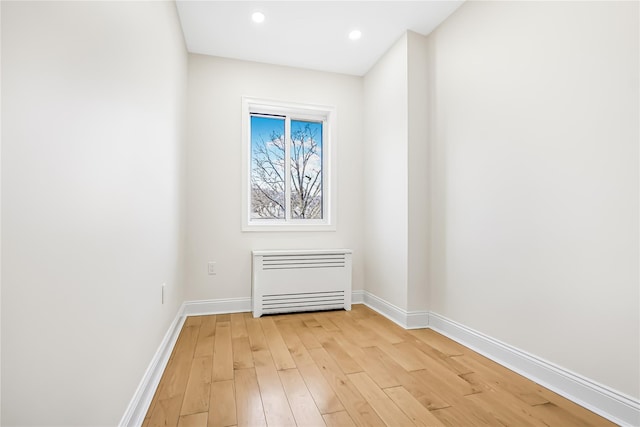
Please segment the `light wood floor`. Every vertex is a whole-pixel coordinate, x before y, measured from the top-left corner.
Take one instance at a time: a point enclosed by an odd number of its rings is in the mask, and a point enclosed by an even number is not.
[[[363,305],[354,305],[353,310],[269,316],[253,319],[249,313],[189,317],[186,321],[145,420],[143,426],[309,426],[518,426],[609,426],[610,422],[429,329],[406,331]]]

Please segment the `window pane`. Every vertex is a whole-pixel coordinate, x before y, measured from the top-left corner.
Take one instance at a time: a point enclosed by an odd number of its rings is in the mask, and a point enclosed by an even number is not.
[[[298,219],[323,219],[323,196],[322,192],[323,184],[322,168],[323,124],[318,122],[291,120],[291,145],[290,149],[291,161],[291,218]]]
[[[280,219],[285,218],[285,121],[283,117],[264,117],[251,115],[251,219]]]

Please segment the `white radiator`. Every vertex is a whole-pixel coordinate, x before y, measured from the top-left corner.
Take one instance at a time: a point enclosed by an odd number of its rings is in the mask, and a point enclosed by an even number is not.
[[[297,250],[285,251],[281,250],[253,251],[252,278],[252,291],[253,317],[259,317],[264,314],[334,309],[351,310],[351,304],[352,250],[337,249],[335,250]]]

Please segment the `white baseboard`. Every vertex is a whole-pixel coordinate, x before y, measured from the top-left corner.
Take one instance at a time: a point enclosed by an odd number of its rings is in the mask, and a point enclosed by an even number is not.
[[[363,303],[405,329],[415,329],[428,327],[428,311],[415,311],[409,312],[389,303],[382,299],[366,291],[362,291]]]
[[[364,292],[366,291],[360,290],[354,290],[356,291],[352,291],[352,304],[363,304],[364,302]]]
[[[230,298],[228,299],[202,300],[196,301],[188,301],[184,303],[184,316],[195,315],[223,314],[225,313],[252,312],[252,298]],[[352,292],[352,304],[362,304],[363,302],[365,291],[358,290]]]
[[[168,362],[185,320],[183,304],[179,309],[175,317],[151,361],[136,390],[133,397],[120,422],[118,427],[137,427],[142,425],[143,421]]]
[[[622,426],[640,426],[640,401],[629,396],[623,394],[526,352],[504,343],[430,311],[429,316],[429,327],[442,334],[545,387],[590,410]]]
[[[250,298],[231,298],[227,299],[204,300],[196,301],[189,301],[184,303],[184,316],[195,315],[203,315],[228,313],[249,312],[252,310],[251,304],[253,300]]]
[[[429,323],[429,311],[412,311],[406,313],[406,325],[405,329],[418,329],[427,328]]]

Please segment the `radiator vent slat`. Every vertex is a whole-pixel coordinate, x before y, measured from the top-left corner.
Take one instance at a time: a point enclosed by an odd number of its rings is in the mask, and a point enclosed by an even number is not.
[[[343,308],[349,310],[351,306],[351,250],[321,250],[319,251],[254,251],[252,277],[253,309],[254,318],[263,314]]]
[[[299,302],[293,303],[289,302],[277,304],[263,304],[262,309],[263,311],[268,310],[282,309],[285,308],[287,309],[295,307],[322,307],[331,305],[336,306],[336,305],[341,307],[345,304],[343,299],[337,299],[335,300],[322,301],[312,302]]]
[[[270,270],[287,269],[310,268],[344,268],[344,264],[328,264],[290,264],[276,265],[264,266],[262,270]]]
[[[337,297],[344,298],[344,291],[335,291],[331,292],[325,292],[303,293],[277,294],[263,295],[263,300],[293,299],[311,299],[316,298]]]
[[[274,269],[318,268],[344,268],[346,262],[345,259],[345,254],[312,254],[308,255],[284,255],[264,256],[262,260],[263,269],[267,270]]]

